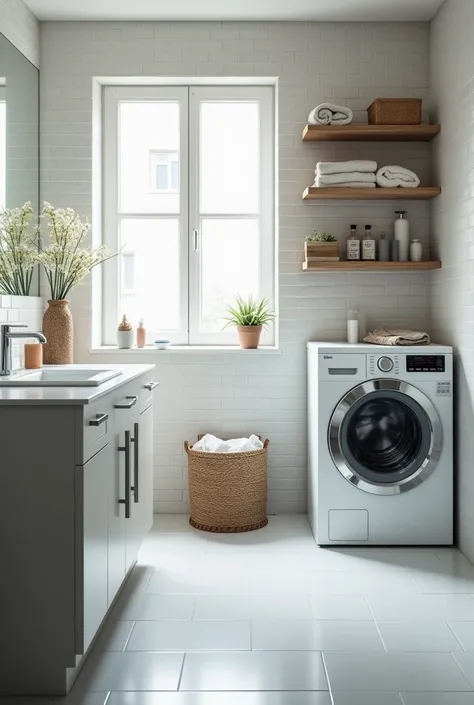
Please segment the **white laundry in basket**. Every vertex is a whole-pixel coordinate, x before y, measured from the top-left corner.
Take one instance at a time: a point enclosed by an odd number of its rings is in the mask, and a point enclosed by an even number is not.
[[[206,434],[198,441],[193,445],[192,450],[218,453],[242,452],[263,449],[263,444],[259,438],[253,434],[248,438],[238,438],[225,441],[211,434]]]

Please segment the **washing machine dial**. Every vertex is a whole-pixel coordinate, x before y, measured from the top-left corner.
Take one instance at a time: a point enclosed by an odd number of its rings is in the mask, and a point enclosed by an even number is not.
[[[389,372],[393,369],[394,365],[393,361],[388,357],[384,356],[378,359],[377,364],[378,368],[383,372],[389,373],[387,372]]]

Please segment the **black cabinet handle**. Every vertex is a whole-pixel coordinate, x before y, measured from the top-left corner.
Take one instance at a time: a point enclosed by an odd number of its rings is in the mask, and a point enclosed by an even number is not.
[[[131,488],[134,494],[134,503],[139,503],[139,423],[134,423],[134,436],[131,440],[132,443],[134,443],[134,486]]]
[[[144,387],[146,389],[150,391],[152,391],[160,384],[157,382],[152,381],[150,382],[145,384]]]
[[[109,415],[105,413],[106,414],[96,414],[96,417],[90,420],[89,423],[90,426],[97,427],[104,423],[109,417]]]
[[[114,405],[114,408],[119,409],[129,409],[133,407],[137,402],[138,398],[137,396],[126,396],[125,399],[119,402]]]
[[[119,446],[118,450],[125,453],[125,499],[119,499],[117,503],[125,505],[125,518],[130,518],[130,494],[131,490],[130,483],[130,471],[131,451],[130,446],[131,440],[130,435],[130,431],[125,431],[125,446]]]

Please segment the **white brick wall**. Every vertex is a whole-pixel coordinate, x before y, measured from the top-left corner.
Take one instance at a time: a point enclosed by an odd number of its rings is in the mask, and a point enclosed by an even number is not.
[[[442,124],[442,133],[435,143],[436,179],[442,186],[444,195],[433,204],[432,219],[434,243],[437,254],[443,261],[443,269],[432,276],[432,325],[438,340],[455,346],[457,363],[456,406],[457,417],[455,442],[457,465],[457,497],[458,537],[461,549],[474,561],[474,474],[473,470],[474,448],[474,328],[474,152],[474,85],[473,81],[474,47],[471,30],[474,25],[474,3],[470,0],[448,0],[432,23],[431,62],[433,117]]]
[[[418,170],[424,183],[429,183],[429,144],[301,144],[301,131],[310,109],[323,100],[347,103],[354,111],[357,122],[366,119],[365,109],[376,96],[428,96],[429,24],[419,23],[125,23],[44,23],[41,29],[42,198],[60,206],[72,206],[91,218],[92,204],[92,123],[91,104],[92,76],[279,76],[279,136],[280,300],[281,354],[156,354],[157,372],[161,385],[157,398],[155,449],[155,511],[186,511],[184,440],[206,430],[224,434],[259,433],[270,438],[270,511],[305,511],[306,490],[306,340],[344,340],[346,309],[359,305],[366,311],[369,326],[384,323],[426,328],[429,314],[429,275],[416,274],[305,274],[300,271],[304,235],[314,227],[331,230],[345,239],[351,223],[371,223],[377,233],[392,228],[394,208],[408,209],[413,235],[421,238],[428,248],[429,205],[406,202],[302,203],[301,192],[311,182],[316,161],[321,159],[374,158],[383,163],[400,163]],[[72,303],[75,320],[77,361],[99,361],[89,354],[92,306],[89,282],[76,290]],[[116,356],[117,361],[134,361],[138,358]]]
[[[30,330],[37,332],[42,330],[43,303],[41,297],[30,296],[26,297],[18,296],[0,295],[0,324],[10,323],[13,325],[18,324],[27,325]],[[25,342],[35,342],[32,340],[25,340],[14,342],[12,348],[12,370],[18,370],[24,367],[24,346]]]
[[[6,36],[36,67],[39,67],[39,22],[23,2],[23,0],[0,0],[0,32]]]

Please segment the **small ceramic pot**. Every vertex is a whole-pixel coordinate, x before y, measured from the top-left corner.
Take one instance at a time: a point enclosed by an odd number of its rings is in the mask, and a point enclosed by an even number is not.
[[[246,349],[254,349],[258,348],[259,343],[262,330],[262,326],[237,326],[238,330],[239,342],[241,348]]]
[[[117,344],[119,349],[132,349],[134,344],[134,334],[133,330],[131,331],[125,331],[117,330]]]

